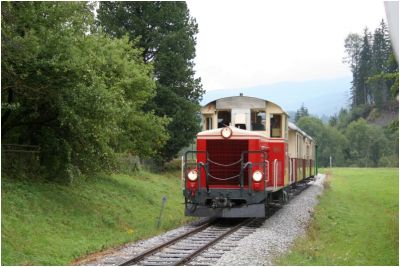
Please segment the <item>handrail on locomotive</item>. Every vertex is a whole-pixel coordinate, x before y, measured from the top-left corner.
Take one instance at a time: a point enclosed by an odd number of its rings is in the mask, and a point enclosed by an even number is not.
[[[254,166],[261,166],[264,174],[264,179],[262,179],[264,188],[266,187],[266,184],[269,180],[269,162],[267,159],[266,151],[262,150],[258,150],[242,151],[240,159],[233,164],[242,163],[241,164],[241,168],[239,174],[232,177],[224,178],[220,178],[212,176],[209,172],[209,162],[216,164],[220,166],[224,166],[228,167],[234,165],[232,164],[227,164],[217,163],[211,160],[207,151],[191,150],[185,152],[182,165],[182,177],[184,180],[185,188],[186,190],[187,181],[188,177],[186,175],[190,165],[195,165],[188,163],[188,155],[191,154],[206,153],[206,162],[196,162],[196,168],[198,172],[199,177],[201,177],[201,169],[203,169],[205,173],[205,177],[207,193],[209,190],[209,177],[214,178],[221,180],[228,180],[232,178],[240,177],[239,182],[240,188],[244,190],[244,173],[247,167],[249,174],[251,174]],[[263,157],[262,162],[244,162],[245,154],[255,154],[260,153]],[[251,192],[252,182],[251,176],[252,175],[248,175],[248,189],[249,193]],[[198,191],[201,187],[201,184],[202,183],[198,182]],[[268,166],[268,172],[266,171]]]

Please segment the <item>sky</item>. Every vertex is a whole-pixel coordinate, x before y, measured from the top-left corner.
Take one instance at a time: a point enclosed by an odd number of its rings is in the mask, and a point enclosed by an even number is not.
[[[276,83],[284,81],[301,81],[321,79],[334,79],[352,76],[349,67],[342,62],[344,55],[344,40],[349,33],[362,33],[366,26],[372,31],[379,26],[381,20],[386,18],[383,1],[369,0],[327,1],[261,0],[236,1],[216,0],[187,0],[190,13],[197,21],[199,29],[197,39],[195,65],[196,76],[201,77],[204,90],[209,91],[218,89],[245,88],[259,85]]]

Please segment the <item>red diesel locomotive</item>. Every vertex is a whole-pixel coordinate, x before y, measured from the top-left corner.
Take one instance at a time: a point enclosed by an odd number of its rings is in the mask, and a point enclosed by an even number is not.
[[[278,201],[284,204],[287,200],[289,187],[306,178],[313,177],[316,173],[315,159],[316,153],[315,141],[296,126],[288,121],[288,114],[277,105],[272,102],[257,98],[241,96],[217,99],[201,108],[203,131],[197,134],[197,151],[187,151],[182,160],[182,178],[184,187],[183,191],[185,199],[185,215],[203,217],[265,217],[267,208],[269,203]]]

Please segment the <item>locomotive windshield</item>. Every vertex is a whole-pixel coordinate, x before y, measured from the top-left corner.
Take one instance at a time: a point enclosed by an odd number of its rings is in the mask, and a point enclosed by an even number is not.
[[[222,128],[230,125],[231,121],[231,111],[220,111],[222,110],[218,111],[218,128]]]
[[[270,126],[271,124],[270,131],[270,136],[273,138],[281,138],[282,136],[282,130],[281,115],[279,114],[271,114],[270,121]]]
[[[265,122],[266,115],[265,110],[252,110],[251,113],[251,130],[256,131],[264,131],[265,129]]]

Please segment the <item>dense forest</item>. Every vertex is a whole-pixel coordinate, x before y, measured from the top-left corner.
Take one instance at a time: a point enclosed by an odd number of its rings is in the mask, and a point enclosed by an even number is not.
[[[351,105],[348,109],[342,108],[339,113],[329,119],[329,123],[325,124],[319,119],[309,115],[306,107],[302,106],[296,113],[295,120],[298,125],[317,140],[320,166],[329,166],[329,158],[332,157],[334,166],[385,167],[397,167],[399,163],[399,125],[398,114],[399,74],[398,63],[393,52],[387,25],[382,20],[379,27],[375,30],[373,35],[366,28],[362,35],[353,33],[348,35],[345,41],[345,53],[344,62],[348,64],[352,72],[353,77],[351,91]]]
[[[26,173],[39,172],[51,179],[70,181],[78,175],[101,171],[111,171],[118,167],[118,155],[124,154],[142,158],[154,157],[160,165],[174,157],[181,148],[189,144],[200,126],[196,115],[203,92],[200,78],[195,78],[194,65],[197,23],[190,15],[185,2],[98,2],[65,2],[1,2],[1,30],[2,140],[3,173],[26,169]],[[30,158],[29,164],[19,159]]]

